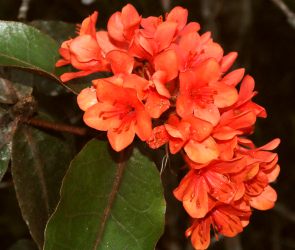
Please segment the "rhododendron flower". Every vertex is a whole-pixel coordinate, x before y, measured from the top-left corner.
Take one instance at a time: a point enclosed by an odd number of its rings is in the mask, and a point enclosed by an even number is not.
[[[87,90],[87,92],[82,92],[78,97],[78,103],[81,108],[85,109],[84,120],[87,125],[93,128],[104,131],[108,131],[107,136],[112,146],[116,151],[120,151],[132,143],[132,142],[136,133],[144,142],[151,136],[152,129],[151,124],[151,119],[144,106],[138,98],[134,89],[119,87],[107,81],[104,81],[99,84],[96,91],[97,97],[97,102],[93,99],[95,98],[91,92],[91,90]],[[85,106],[85,99],[91,99],[88,104],[94,104]]]
[[[109,71],[108,63],[102,56],[100,47],[97,41],[96,36],[95,26],[97,19],[99,13],[95,12],[90,16],[83,21],[79,31],[79,36],[73,39],[63,42],[63,43],[59,51],[63,58],[59,60],[56,64],[56,66],[63,66],[71,63],[73,67],[79,70],[81,70],[77,72],[65,73],[61,76],[61,81],[68,81],[74,78],[85,76],[95,72],[104,71]]]
[[[221,202],[228,204],[237,199],[238,186],[230,177],[231,173],[236,173],[245,167],[246,163],[245,158],[237,158],[230,161],[213,161],[209,164],[196,164],[187,157],[184,158],[191,169],[181,182],[178,188],[174,190],[174,194],[178,200],[182,201],[185,209],[192,218],[203,218],[208,212],[210,208],[209,207],[208,199],[211,199],[211,203]]]
[[[180,74],[180,85],[179,96],[177,100],[177,113],[182,117],[192,114],[201,119],[208,121],[214,126],[219,122],[220,116],[219,108],[229,107],[235,103],[238,97],[236,89],[219,81],[218,80],[221,75],[220,67],[215,59],[208,59],[194,69]]]
[[[131,4],[127,4],[126,6],[122,8],[122,12],[117,12],[112,15],[109,20],[107,25],[108,35],[113,39],[118,42],[125,43],[123,42],[129,41],[131,40],[134,34],[135,30],[139,28],[139,23],[140,25],[141,18],[136,10]]]
[[[219,153],[217,146],[214,140],[210,135],[213,127],[210,123],[200,119],[192,115],[180,120],[176,115],[171,115],[168,121],[165,125],[166,130],[169,135],[169,147],[172,154],[178,153],[182,147],[187,154],[187,156],[196,162],[203,163],[211,162],[210,161],[217,158]]]
[[[64,81],[107,70],[111,74],[105,78],[94,79],[91,85],[80,92],[77,99],[80,109],[85,112],[83,118],[85,124],[99,131],[106,131],[108,140],[114,150],[121,151],[132,143],[136,135],[152,149],[157,149],[165,145],[171,154],[181,154],[185,163],[186,174],[174,192],[174,196],[182,203],[185,210],[192,219],[192,223],[185,235],[190,238],[195,249],[208,249],[210,242],[210,232],[212,228],[216,237],[220,234],[228,237],[232,237],[243,231],[244,227],[248,225],[253,208],[263,210],[272,208],[278,196],[270,184],[275,181],[280,171],[277,154],[272,152],[279,144],[278,138],[263,146],[256,148],[254,143],[246,137],[253,132],[257,117],[266,118],[266,110],[252,100],[256,95],[254,79],[248,75],[244,76],[246,70],[242,68],[229,71],[238,56],[237,52],[230,52],[225,55],[221,46],[212,39],[210,31],[200,35],[200,25],[195,22],[187,23],[188,11],[178,5],[163,17],[142,17],[131,4],[127,4],[122,10],[114,13],[108,21],[107,30],[96,31],[95,26],[98,16],[97,12],[86,18],[78,28],[78,36],[63,43],[59,51],[62,57],[55,65],[60,66],[71,64],[79,72],[69,72],[62,75],[60,80]]]
[[[192,225],[186,232],[186,237],[191,236],[191,240],[194,247],[198,250],[203,250],[208,248],[210,243],[210,233],[211,227],[213,228],[217,239],[218,237],[217,233],[230,237],[234,237],[239,233],[243,231],[243,227],[245,227],[249,222],[249,218],[251,214],[251,211],[249,207],[243,204],[234,204],[232,205],[217,205],[205,218],[199,219],[195,219]]]

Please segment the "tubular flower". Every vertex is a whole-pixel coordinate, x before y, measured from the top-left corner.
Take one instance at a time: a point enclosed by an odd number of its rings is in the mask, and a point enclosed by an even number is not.
[[[78,97],[78,103],[81,109],[86,108],[84,116],[84,120],[87,125],[95,129],[103,131],[108,131],[107,135],[111,145],[115,151],[120,151],[132,143],[132,142],[136,133],[142,141],[144,141],[150,138],[152,132],[151,119],[144,106],[138,98],[135,90],[130,88],[125,88],[117,86],[107,81],[99,83],[96,90],[97,102],[93,101],[89,102],[94,104],[85,107],[85,98],[95,98],[87,95],[92,95],[92,93],[86,93],[82,91]]]
[[[233,237],[242,232],[244,227],[249,223],[249,219],[251,214],[251,210],[247,205],[243,204],[239,204],[225,205],[219,204],[202,219],[194,219],[192,225],[186,232],[187,237],[191,236],[192,243],[196,250],[203,250],[208,248],[210,243],[210,232],[211,228],[215,231],[215,236],[218,240],[217,232],[221,234],[228,237]]]
[[[200,119],[192,115],[185,118],[181,120],[175,115],[171,115],[165,127],[169,136],[169,147],[172,154],[174,154],[180,151],[182,147],[189,157],[193,160],[200,163],[206,163],[218,157],[218,150],[217,145],[214,140],[210,135],[213,127],[211,123]]]
[[[78,28],[79,30],[79,36],[73,39],[63,42],[61,47],[59,51],[63,59],[60,59],[56,64],[56,66],[62,66],[70,64],[75,68],[81,71],[76,72],[64,73],[61,77],[61,81],[68,81],[74,78],[85,76],[95,72],[104,71],[109,71],[108,63],[102,55],[101,50],[96,38],[95,24],[96,24],[98,13],[94,12],[90,17],[86,18]]]
[[[180,73],[180,80],[179,95],[177,100],[176,109],[178,114],[183,117],[193,114],[197,117],[212,123],[213,127],[218,124],[220,117],[219,109],[231,106],[237,101],[238,95],[235,88],[221,82],[223,81],[218,81],[221,75],[220,66],[215,59],[209,59],[199,64],[194,70],[192,70]]]
[[[72,65],[78,71],[65,73],[60,77],[63,82],[94,73],[105,71],[110,73],[108,77],[93,80],[91,86],[82,90],[77,98],[78,105],[84,113],[83,120],[90,127],[100,131],[106,131],[111,147],[117,151],[121,151],[133,142],[135,135],[151,148],[156,149],[165,145],[171,154],[181,154],[185,163],[187,172],[174,192],[174,196],[182,203],[184,208],[192,219],[192,224],[186,232],[186,236],[190,238],[195,249],[205,249],[209,248],[211,231],[231,238],[241,232],[249,222],[252,208],[263,210],[272,208],[277,198],[275,190],[270,186],[276,179],[280,171],[277,154],[272,152],[279,144],[279,138],[259,148],[246,137],[253,133],[256,120],[267,116],[265,109],[252,100],[256,95],[254,78],[245,74],[245,69],[241,68],[230,71],[238,55],[235,51],[225,54],[222,47],[212,39],[210,31],[200,35],[200,25],[195,22],[188,23],[188,10],[177,6],[163,17],[142,17],[131,4],[127,4],[122,10],[115,13],[109,19],[106,30],[96,30],[97,12],[86,18],[77,28],[77,36],[62,43],[59,51],[62,58],[56,62],[56,66]]]

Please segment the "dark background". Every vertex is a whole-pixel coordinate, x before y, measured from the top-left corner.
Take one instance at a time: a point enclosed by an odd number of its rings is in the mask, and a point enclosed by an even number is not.
[[[281,168],[281,174],[274,186],[278,193],[279,197],[276,207],[271,211],[261,212],[255,211],[250,224],[238,238],[231,240],[221,240],[217,243],[213,243],[210,249],[245,250],[287,250],[295,249],[295,167],[293,158],[295,151],[295,25],[287,21],[287,17],[272,0],[191,0],[181,1],[171,0],[170,9],[174,6],[180,5],[189,9],[189,19],[200,22],[203,31],[211,30],[217,42],[221,43],[226,53],[232,51],[239,51],[239,56],[235,67],[245,67],[247,73],[252,75],[256,81],[256,88],[260,94],[254,100],[266,108],[268,112],[268,118],[264,120],[259,120],[256,127],[256,132],[253,138],[257,145],[263,145],[271,139],[277,137],[281,138],[282,142],[278,150]],[[54,20],[61,20],[67,22],[79,23],[96,9],[100,12],[98,27],[105,27],[107,20],[112,13],[121,9],[127,2],[132,3],[143,16],[154,15],[160,15],[165,11],[161,0],[135,0],[131,1],[115,0],[95,0],[91,5],[83,5],[80,0],[32,0],[30,6],[27,17],[27,21],[32,21],[37,19]],[[166,230],[156,249],[161,250],[176,250],[191,249],[189,242],[183,236],[187,223],[187,217],[183,212],[180,204],[171,196],[171,192],[178,182],[177,172],[171,165],[163,172],[163,181],[166,187],[166,197],[168,204]],[[7,249],[19,239],[30,239],[29,233],[21,218],[13,188],[0,185],[0,249]],[[0,19],[7,20],[17,20],[21,0],[0,0]],[[295,0],[284,1],[289,8],[295,12]],[[12,248],[16,249],[27,249],[25,248]]]

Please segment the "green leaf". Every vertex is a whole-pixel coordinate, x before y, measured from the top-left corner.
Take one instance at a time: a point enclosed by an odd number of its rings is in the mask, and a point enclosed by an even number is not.
[[[62,179],[67,169],[69,163],[72,157],[72,151],[64,138],[51,135],[32,127],[25,125],[19,125],[14,134],[12,145],[12,161],[11,165],[14,184],[20,208],[24,219],[29,228],[32,236],[40,248],[42,248],[44,239],[44,228],[49,217],[52,213],[59,199],[59,191]]]
[[[165,204],[159,173],[154,164],[145,156],[135,149],[129,159],[126,160],[126,155],[117,160],[111,157],[107,143],[91,140],[73,160],[63,182],[60,201],[55,212],[47,224],[45,236],[45,250],[63,250],[68,249],[75,250],[112,249],[117,250],[121,249],[136,250],[153,250],[163,231],[164,224]]]
[[[57,42],[50,37],[36,29],[28,25],[22,23],[16,22],[4,21],[0,21],[0,33],[1,37],[0,42],[0,65],[5,66],[10,66],[24,68],[37,71],[44,73],[58,80],[58,78],[54,75],[55,63],[59,56],[58,53],[58,46]]]
[[[38,93],[48,96],[54,96],[63,95],[67,93],[66,89],[60,82],[56,81],[56,79],[46,77],[45,75],[33,74],[33,73],[29,71],[25,71],[18,68],[9,68],[11,69],[6,69],[6,73],[5,77],[14,83],[19,83],[19,85],[28,85],[33,87],[34,89],[35,94],[40,94]]]

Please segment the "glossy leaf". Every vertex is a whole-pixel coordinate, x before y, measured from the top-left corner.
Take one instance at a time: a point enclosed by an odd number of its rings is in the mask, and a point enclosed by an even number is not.
[[[41,73],[44,73],[52,77],[57,79],[55,75],[54,76],[55,63],[58,57],[58,46],[57,42],[50,37],[36,29],[28,25],[18,22],[0,21],[0,32],[1,36],[0,43],[0,65],[5,66],[10,66],[24,68],[37,71]]]
[[[11,68],[8,70],[6,70],[6,74],[5,77],[11,81],[15,83],[19,83],[19,85],[28,85],[33,87],[35,92],[35,93],[44,95],[49,96],[54,96],[63,95],[67,93],[66,88],[55,79],[46,77],[45,75],[34,74],[33,72],[27,71],[22,70],[17,68]]]
[[[35,128],[25,125],[20,125],[14,134],[12,145],[12,174],[17,197],[23,218],[28,226],[32,236],[40,249],[43,246],[44,230],[47,220],[52,213],[59,199],[59,191],[62,179],[64,175],[72,156],[72,151],[64,138],[53,136]]]
[[[165,203],[159,173],[154,164],[145,156],[135,149],[129,159],[126,160],[127,155],[122,155],[118,161],[112,158],[107,143],[91,140],[73,160],[63,182],[60,201],[46,228],[45,250],[60,250],[69,249],[73,250],[112,249],[152,250],[163,231],[164,223]]]

